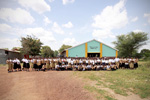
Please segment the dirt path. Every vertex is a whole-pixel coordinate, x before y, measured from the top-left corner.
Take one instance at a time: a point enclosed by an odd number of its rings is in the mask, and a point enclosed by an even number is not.
[[[94,97],[87,91],[83,89],[83,85],[84,85],[81,80],[76,78],[72,76],[72,71],[56,71],[38,72],[19,72],[7,73],[6,68],[7,67],[0,67],[0,100],[94,100]]]

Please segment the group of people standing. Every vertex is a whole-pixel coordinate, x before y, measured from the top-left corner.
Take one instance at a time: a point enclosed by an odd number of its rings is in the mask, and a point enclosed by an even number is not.
[[[33,71],[38,71],[55,70],[79,70],[83,71],[88,70],[116,70],[120,68],[121,69],[133,69],[138,67],[138,59],[132,58],[109,58],[111,59],[104,57],[106,58],[37,58],[29,59],[23,58],[22,61],[23,65],[21,66],[20,60],[16,58],[12,60],[13,59],[9,59],[5,62],[8,64],[8,72],[17,71],[29,71],[30,67],[32,70]]]
[[[19,71],[20,71],[24,70],[29,71],[30,66],[29,61],[31,60],[27,59],[22,59],[23,64],[23,68],[21,65],[21,63],[19,59],[17,58],[13,59],[9,59],[9,57],[6,61],[6,62],[8,65],[8,72]]]

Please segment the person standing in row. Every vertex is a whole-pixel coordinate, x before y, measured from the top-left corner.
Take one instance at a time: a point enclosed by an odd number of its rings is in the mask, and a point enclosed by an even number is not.
[[[33,59],[31,59],[30,62],[30,67],[32,70],[33,72]]]
[[[21,60],[17,59],[16,58],[17,66],[18,71],[21,71],[21,68],[20,61]]]
[[[14,68],[13,68],[16,73],[17,69],[16,71],[17,67],[17,61],[16,57],[13,61],[14,65]]]
[[[50,70],[50,60],[49,59],[45,59],[46,65],[46,69],[49,70]]]
[[[13,65],[12,60],[8,58],[6,61],[7,65],[8,63],[8,69],[7,67],[8,73],[10,72],[13,72]]]
[[[26,61],[25,60],[27,59],[23,58],[22,60],[23,64],[23,68],[22,69],[23,71],[26,70]]]
[[[25,60],[26,66],[26,71],[29,71],[30,66],[29,61],[29,59],[27,59]]]
[[[37,60],[38,59],[33,59],[33,67],[35,70],[36,71],[38,69]]]

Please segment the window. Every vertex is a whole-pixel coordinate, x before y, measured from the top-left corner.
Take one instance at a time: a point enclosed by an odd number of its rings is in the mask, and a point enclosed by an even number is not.
[[[7,51],[5,51],[5,53],[7,56],[9,52]]]

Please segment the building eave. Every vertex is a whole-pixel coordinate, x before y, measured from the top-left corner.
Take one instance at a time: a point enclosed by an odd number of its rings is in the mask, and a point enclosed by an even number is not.
[[[0,50],[4,50],[9,52],[20,53],[20,51],[15,51],[4,49],[0,48]]]
[[[95,39],[92,39],[92,40],[85,42],[81,44],[79,44],[70,48],[64,50],[68,50],[73,48],[84,44],[89,42],[93,41],[93,40],[103,44],[109,47],[118,51],[119,51],[119,50],[108,45],[102,42]]]

